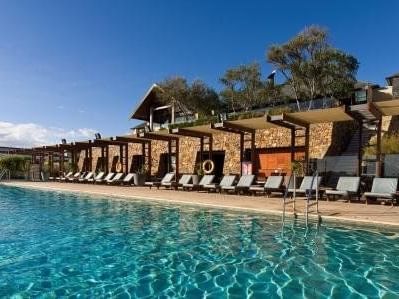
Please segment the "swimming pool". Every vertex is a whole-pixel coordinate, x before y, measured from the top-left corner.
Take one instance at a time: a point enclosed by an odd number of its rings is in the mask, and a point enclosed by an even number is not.
[[[365,298],[399,296],[399,231],[342,225],[310,225],[307,229],[303,222],[288,219],[283,227],[279,217],[253,214],[138,201],[113,200],[108,198],[94,198],[74,194],[40,191],[0,186],[0,297],[25,297],[43,295],[47,297],[99,297],[135,298],[170,297],[201,298],[205,295],[209,298],[279,298]]]

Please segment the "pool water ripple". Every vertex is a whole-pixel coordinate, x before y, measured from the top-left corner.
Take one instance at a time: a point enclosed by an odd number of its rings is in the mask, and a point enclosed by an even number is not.
[[[247,213],[178,206],[140,201],[127,201],[88,197],[79,195],[37,191],[0,186],[0,297],[26,298],[31,297],[100,298],[104,297],[125,298],[282,298],[399,298],[399,246],[398,231],[379,228],[363,228],[359,226],[312,224],[307,229],[302,221],[287,220],[283,227],[279,217]]]

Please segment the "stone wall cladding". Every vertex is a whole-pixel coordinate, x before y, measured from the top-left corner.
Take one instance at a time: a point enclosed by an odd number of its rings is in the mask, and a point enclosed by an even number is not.
[[[309,154],[309,158],[322,158],[327,154],[338,154],[344,150],[349,138],[352,136],[356,126],[355,122],[342,122],[340,123],[325,123],[310,126]],[[231,133],[221,133],[213,135],[213,151],[225,151],[224,173],[240,173],[239,135]],[[285,128],[272,128],[265,130],[257,130],[255,143],[257,148],[268,148],[289,147],[291,143],[290,130]],[[198,138],[185,137],[181,137],[179,141],[179,173],[193,173],[196,167],[195,163],[197,154],[200,149],[200,142]],[[168,150],[167,141],[151,141],[152,151],[152,165],[151,172],[154,176],[158,171],[161,153],[167,153]],[[129,144],[129,170],[131,164],[133,155],[141,155],[142,151],[141,144]],[[109,165],[111,165],[114,156],[119,156],[119,146],[110,146],[109,153]],[[101,152],[99,148],[93,148],[93,170]],[[297,138],[297,146],[304,145],[304,138]],[[82,151],[79,162],[79,166],[82,166],[84,155],[84,151]]]

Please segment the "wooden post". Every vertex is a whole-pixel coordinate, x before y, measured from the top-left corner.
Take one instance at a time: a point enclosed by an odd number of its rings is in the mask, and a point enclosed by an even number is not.
[[[175,139],[175,174],[176,180],[179,175],[179,139]]]
[[[105,162],[105,172],[108,173],[109,171],[109,145],[106,145],[105,150],[106,157]]]
[[[208,147],[209,155],[209,159],[213,160],[212,159],[213,149],[213,135],[210,136],[208,141],[209,141]]]
[[[201,137],[200,140],[200,168],[202,168],[203,159],[204,143],[204,137]]]
[[[252,170],[252,174],[256,173],[255,172],[256,153],[255,135],[255,132],[251,133],[251,156]]]
[[[148,150],[148,175],[151,176],[152,172],[152,146],[151,141],[149,141],[147,142],[148,146],[147,148]]]
[[[123,145],[119,145],[119,163],[121,164],[122,172],[124,172],[124,164],[123,166],[124,162],[123,164],[124,156],[123,149]]]
[[[295,128],[291,128],[290,131],[291,129],[291,145],[290,149],[291,153],[291,165],[295,160],[295,147],[296,141]]]
[[[128,144],[125,144],[125,161],[126,165],[125,172],[126,176],[129,172],[129,155]]]
[[[242,163],[244,160],[244,133],[240,133],[240,175],[242,175]]]
[[[362,172],[362,148],[363,130],[363,121],[361,120],[358,121],[359,129],[358,136],[359,140],[358,153],[358,163],[357,172],[357,176],[361,176]]]
[[[88,171],[92,171],[92,161],[93,163],[92,158],[92,150],[91,141],[89,141],[89,161],[88,159],[89,163],[89,167]]]
[[[168,161],[167,172],[170,172],[171,166],[171,140],[169,140],[168,143]]]
[[[381,117],[378,121],[377,126],[377,135],[376,154],[376,177],[381,177],[382,170],[381,151],[381,145],[382,125],[382,121]]]
[[[305,129],[305,159],[304,163],[305,169],[305,175],[308,175],[309,169],[309,150],[310,134],[310,130],[309,126],[306,126]]]

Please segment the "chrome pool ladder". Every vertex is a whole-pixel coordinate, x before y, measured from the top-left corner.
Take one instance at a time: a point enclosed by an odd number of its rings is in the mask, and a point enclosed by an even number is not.
[[[296,210],[296,206],[295,202],[296,198],[296,174],[294,173],[290,175],[289,180],[286,187],[284,194],[283,201],[283,206],[282,221],[284,225],[285,220],[286,208],[287,205],[292,204],[293,214],[295,218],[297,217]],[[293,187],[293,194],[290,199],[287,199],[289,195],[289,189],[292,183]]]
[[[321,218],[319,212],[319,207],[318,203],[319,199],[319,185],[318,181],[319,179],[318,171],[316,170],[313,174],[311,183],[310,188],[311,189],[306,190],[306,197],[305,216],[306,226],[308,226],[308,223],[309,213],[315,212],[317,216],[318,222],[319,223],[321,222]],[[316,183],[315,194],[315,199],[313,199],[313,184]],[[314,206],[316,210],[311,210],[310,208]]]

